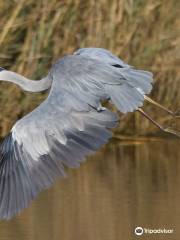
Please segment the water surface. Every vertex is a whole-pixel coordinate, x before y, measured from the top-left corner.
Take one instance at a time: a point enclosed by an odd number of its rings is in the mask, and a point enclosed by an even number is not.
[[[74,169],[68,170],[68,177],[60,180],[50,189],[41,193],[31,205],[28,209],[24,210],[21,215],[8,222],[4,221],[0,221],[0,240],[61,240],[106,240],[157,239],[180,239],[180,156],[179,141],[171,140],[158,140],[158,141],[127,143],[117,141],[108,145],[93,156],[89,157],[87,161],[81,165],[80,169]],[[163,228],[174,229],[174,233],[167,235],[160,234],[152,236],[145,234],[137,238],[134,233],[134,227],[139,226],[150,228]]]

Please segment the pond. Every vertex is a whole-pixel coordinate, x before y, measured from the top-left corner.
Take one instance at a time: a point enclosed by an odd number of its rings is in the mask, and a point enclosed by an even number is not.
[[[29,208],[23,211],[21,215],[9,221],[0,221],[0,240],[60,240],[108,240],[155,239],[179,239],[180,233],[180,158],[179,141],[155,139],[151,141],[137,141],[133,142],[127,141],[114,141],[92,156],[78,169],[67,169],[68,177],[63,179],[58,180],[52,188],[43,192],[34,200]],[[161,234],[143,234],[143,236],[135,236],[134,229],[138,226],[148,229],[173,229],[173,233]]]

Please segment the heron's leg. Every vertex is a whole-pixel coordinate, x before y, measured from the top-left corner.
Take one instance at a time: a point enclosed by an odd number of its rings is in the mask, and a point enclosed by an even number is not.
[[[161,130],[165,132],[170,133],[179,137],[180,137],[180,132],[174,130],[170,128],[165,128],[160,124],[157,122],[152,118],[145,112],[140,108],[136,111],[138,111],[149,120],[156,126]]]
[[[180,117],[180,114],[178,112],[174,112],[170,110],[158,103],[152,99],[148,97],[147,97],[145,94],[144,99],[150,103],[151,103],[156,106],[162,109],[167,112],[174,117]]]

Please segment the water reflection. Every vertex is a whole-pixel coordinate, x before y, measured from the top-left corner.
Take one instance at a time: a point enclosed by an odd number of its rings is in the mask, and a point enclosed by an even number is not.
[[[81,239],[92,240],[104,240],[135,239],[134,230],[135,226],[139,226],[153,228],[173,228],[175,232],[173,235],[169,236],[160,235],[151,237],[151,239],[178,239],[180,232],[178,228],[180,221],[180,212],[179,208],[180,196],[180,157],[179,142],[170,140],[168,141],[162,141],[144,142],[140,144],[124,145],[119,142],[115,142],[108,145],[104,149],[93,156],[77,170],[68,170],[68,178],[59,180],[51,189],[41,193],[38,198],[34,201],[30,208],[25,210],[19,217],[8,222],[0,222],[0,240],[8,240],[12,239],[25,240],[32,240],[36,239],[41,240],[55,240],[59,239],[68,240],[77,240]],[[149,236],[145,236],[141,239],[150,239]]]

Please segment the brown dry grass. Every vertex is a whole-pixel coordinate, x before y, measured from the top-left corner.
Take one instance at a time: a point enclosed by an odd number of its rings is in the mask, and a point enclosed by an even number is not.
[[[178,9],[178,1],[174,0],[170,1],[164,0],[101,0],[97,1],[91,0],[71,0],[63,1],[53,0],[29,1],[21,0],[17,1],[0,1],[0,66],[16,71],[30,78],[39,78],[46,74],[52,63],[57,59],[65,54],[72,53],[76,48],[93,46],[108,48],[127,62],[139,68],[153,71],[155,78],[155,85],[152,94],[153,98],[165,105],[174,109],[180,108],[179,102],[180,98],[180,74],[178,70],[180,61],[180,25]],[[43,94],[30,94],[24,93],[16,86],[6,83],[0,83],[0,135],[4,136],[16,120],[35,107],[47,95]],[[157,130],[152,126],[137,113],[133,114],[128,114],[122,121],[118,131],[125,134],[148,134]],[[150,106],[145,106],[146,110],[163,124],[166,124],[169,119]]]

